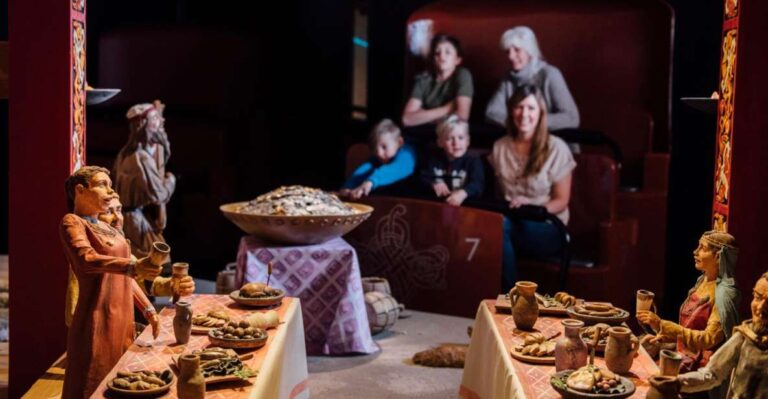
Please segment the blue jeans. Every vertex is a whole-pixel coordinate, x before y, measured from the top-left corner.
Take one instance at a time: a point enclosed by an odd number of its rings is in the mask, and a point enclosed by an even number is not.
[[[508,292],[514,285],[517,280],[516,256],[520,255],[537,258],[556,256],[560,255],[562,248],[561,236],[557,227],[551,223],[522,220],[511,220],[505,216],[503,226],[502,283],[503,292]]]

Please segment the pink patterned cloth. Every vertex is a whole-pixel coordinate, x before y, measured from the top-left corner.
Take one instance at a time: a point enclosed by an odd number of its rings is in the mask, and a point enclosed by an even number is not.
[[[267,263],[272,262],[274,270],[269,285],[286,290],[286,295],[301,298],[307,355],[334,355],[352,353],[373,353],[380,350],[371,337],[366,310],[357,255],[353,247],[340,237],[322,244],[302,246],[279,246],[268,244],[255,236],[246,236],[241,239],[237,260],[237,285],[249,282],[267,282]]]

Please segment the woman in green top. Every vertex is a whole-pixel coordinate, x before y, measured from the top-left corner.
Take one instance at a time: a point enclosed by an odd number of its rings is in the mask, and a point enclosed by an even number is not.
[[[432,40],[430,53],[431,71],[426,71],[416,76],[412,92],[403,112],[402,121],[404,126],[414,126],[434,122],[451,114],[456,114],[463,120],[469,120],[473,91],[472,75],[465,67],[459,67],[462,61],[462,48],[457,38],[443,34],[438,34]]]

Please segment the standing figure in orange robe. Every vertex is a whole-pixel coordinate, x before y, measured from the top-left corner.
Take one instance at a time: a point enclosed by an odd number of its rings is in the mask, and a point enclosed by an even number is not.
[[[115,196],[107,170],[100,167],[86,166],[73,173],[65,183],[69,208],[72,212],[63,217],[60,227],[60,236],[66,257],[79,283],[79,296],[67,338],[67,363],[62,398],[89,398],[132,342],[134,325],[133,303],[149,304],[148,300],[138,288],[133,277],[137,275],[152,279],[160,273],[160,267],[153,265],[147,257],[137,260],[131,259],[129,245],[123,236],[113,227],[99,220],[97,215],[107,212],[111,200]],[[156,315],[150,305],[146,313],[156,321]],[[152,322],[155,336],[159,335],[159,326]]]

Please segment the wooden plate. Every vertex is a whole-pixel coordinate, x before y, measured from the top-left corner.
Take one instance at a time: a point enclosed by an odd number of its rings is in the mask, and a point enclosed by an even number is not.
[[[250,307],[267,307],[275,305],[280,304],[285,295],[285,291],[279,290],[281,294],[277,296],[260,298],[248,298],[240,296],[240,290],[236,290],[230,293],[230,298],[236,302],[242,305]]]
[[[555,356],[547,356],[541,357],[535,356],[525,355],[520,352],[516,346],[510,351],[511,356],[516,359],[526,363],[551,365],[555,364]]]
[[[108,389],[122,396],[129,397],[141,397],[156,396],[163,393],[167,392],[175,381],[175,377],[173,373],[171,373],[171,381],[165,385],[161,387],[156,388],[147,390],[128,390],[116,387],[113,384],[113,380],[110,380],[107,384]]]
[[[558,316],[568,316],[567,308],[563,306],[548,307],[544,307],[539,304],[539,315]],[[500,294],[497,298],[495,305],[494,304],[497,313],[511,313],[511,304],[509,300],[505,294]],[[580,299],[577,299],[577,305],[584,301]]]
[[[564,399],[622,399],[631,396],[635,391],[635,386],[633,382],[627,378],[618,375],[620,381],[626,388],[625,392],[610,394],[604,394],[588,393],[577,391],[567,387],[564,388],[553,382],[559,380],[564,383],[566,379],[574,370],[565,370],[551,375],[550,383],[554,390],[558,392]]]
[[[212,330],[208,332],[209,340],[213,346],[216,346],[224,348],[241,349],[256,349],[262,347],[266,344],[269,335],[264,331],[263,335],[259,337],[250,340],[218,338],[213,335],[213,331]]]
[[[568,307],[567,312],[568,316],[575,319],[583,321],[585,324],[589,324],[604,323],[609,325],[614,326],[620,325],[626,321],[630,316],[629,312],[623,309],[619,309],[620,313],[618,315],[609,317],[587,315],[576,312],[572,307]]]
[[[206,384],[214,384],[227,382],[240,381],[244,382],[251,383],[248,379],[245,380],[239,377],[232,375],[226,375],[224,376],[218,376],[204,377]],[[253,353],[248,353],[243,355],[239,355],[231,349],[228,350],[232,356],[237,356],[242,361],[248,360],[253,358]],[[178,357],[173,357],[172,359],[174,367],[178,370]],[[248,377],[251,378],[258,376],[256,375],[252,376],[254,377]],[[247,367],[245,363],[243,367]]]

